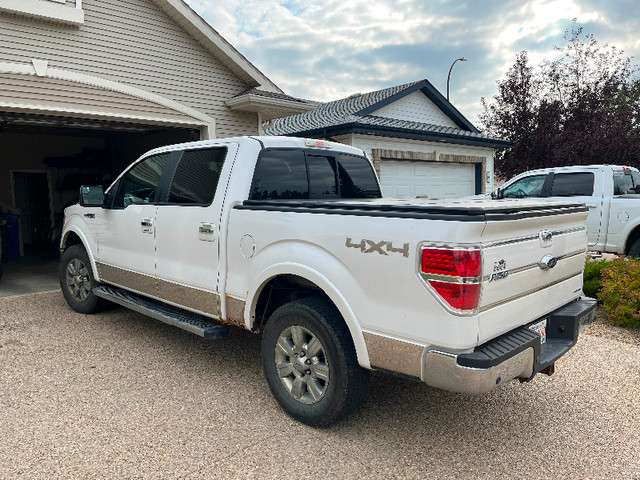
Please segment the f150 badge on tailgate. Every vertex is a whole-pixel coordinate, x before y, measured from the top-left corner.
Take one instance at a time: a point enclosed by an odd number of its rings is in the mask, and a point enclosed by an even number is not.
[[[506,262],[503,258],[500,261],[494,262],[494,271],[489,278],[489,282],[494,281],[500,280],[508,277],[509,273]]]
[[[409,243],[404,243],[402,248],[393,247],[392,242],[386,241],[375,242],[374,240],[363,239],[358,243],[353,243],[351,238],[347,236],[345,247],[358,248],[363,253],[370,253],[377,252],[382,255],[388,255],[388,253],[401,253],[405,258],[409,258]]]

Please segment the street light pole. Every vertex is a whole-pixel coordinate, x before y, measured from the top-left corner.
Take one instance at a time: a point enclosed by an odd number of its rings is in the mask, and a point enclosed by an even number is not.
[[[465,62],[468,60],[464,57],[462,57],[457,59],[452,63],[448,73],[447,82],[447,94],[446,96],[448,102],[449,100],[450,84],[450,80],[452,69],[456,62],[461,61]]]

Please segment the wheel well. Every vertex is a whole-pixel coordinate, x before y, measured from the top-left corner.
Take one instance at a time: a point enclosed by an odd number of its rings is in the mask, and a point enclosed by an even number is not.
[[[637,226],[629,235],[626,242],[625,247],[624,253],[628,255],[631,247],[636,241],[640,239],[640,226]]]
[[[309,297],[328,297],[322,289],[313,283],[301,277],[294,275],[282,275],[272,278],[262,289],[256,303],[253,326],[254,331],[260,330],[275,310],[285,304],[297,299]]]
[[[76,233],[72,232],[70,232],[65,239],[63,245],[63,249],[67,250],[70,246],[78,244],[83,245],[83,244],[80,238]]]

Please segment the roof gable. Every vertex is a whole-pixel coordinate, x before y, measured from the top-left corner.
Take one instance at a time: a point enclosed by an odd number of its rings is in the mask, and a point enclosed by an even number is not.
[[[370,115],[375,116],[414,122],[419,122],[450,127],[458,126],[446,115],[420,90],[418,90],[399,99],[372,112]]]
[[[277,119],[264,132],[268,135],[291,135],[329,138],[330,135],[338,135],[350,133],[358,133],[405,138],[414,138],[429,141],[438,141],[492,147],[509,147],[513,145],[509,142],[482,134],[425,79],[415,82],[363,94],[356,94],[344,99],[320,104],[312,111]],[[402,106],[421,96],[426,97],[433,111],[440,111],[440,120],[437,124],[431,123],[424,119],[418,121],[406,118],[393,118],[401,115],[387,117],[379,115],[394,109],[393,104]]]
[[[227,41],[210,25],[182,0],[151,0],[156,4],[190,35],[214,56],[222,62],[244,82],[248,87],[258,87],[266,91],[282,93],[281,89],[276,85]]]
[[[427,80],[425,79],[420,81],[387,89],[372,93],[385,92],[380,99],[371,103],[361,110],[353,113],[359,116],[371,115],[374,112],[418,91],[420,91],[447,117],[459,128],[463,130],[467,130],[478,134],[478,130]],[[398,91],[392,91],[394,88]]]

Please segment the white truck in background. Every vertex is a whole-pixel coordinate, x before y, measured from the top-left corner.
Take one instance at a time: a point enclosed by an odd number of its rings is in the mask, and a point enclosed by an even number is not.
[[[66,209],[61,244],[60,282],[65,299],[76,312],[95,313],[106,299],[207,338],[224,338],[230,325],[262,334],[261,358],[267,383],[282,408],[291,416],[310,425],[327,425],[347,415],[361,403],[367,389],[370,370],[382,370],[414,378],[437,388],[480,395],[512,379],[531,380],[538,373],[553,374],[554,362],[576,343],[580,324],[593,318],[596,301],[582,296],[582,277],[586,256],[586,206],[574,202],[393,200],[383,198],[372,165],[361,150],[332,142],[284,137],[240,137],[167,146],[147,153],[127,168],[104,193],[101,187],[81,187],[80,203]]]
[[[568,200],[585,203],[589,209],[589,214],[587,219],[588,247],[590,251],[628,255],[640,258],[640,173],[636,168],[624,166],[608,165],[592,165],[590,166],[573,166],[549,168],[529,171],[514,177],[497,190],[493,196],[498,199],[523,198],[547,201]]]

